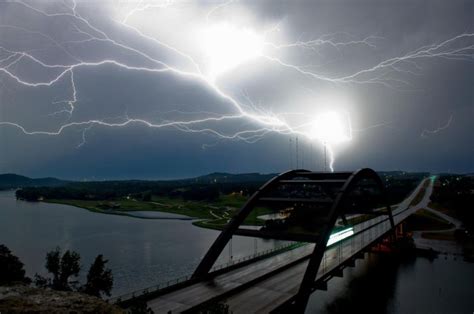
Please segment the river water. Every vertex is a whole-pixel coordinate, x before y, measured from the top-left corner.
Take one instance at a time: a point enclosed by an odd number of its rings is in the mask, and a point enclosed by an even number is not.
[[[218,232],[193,226],[190,221],[174,220],[142,219],[124,216],[100,214],[65,205],[16,201],[13,191],[2,191],[0,195],[0,242],[6,245],[24,262],[27,273],[31,278],[36,273],[45,274],[44,264],[45,254],[56,247],[75,250],[81,254],[83,268],[82,277],[96,255],[102,254],[108,259],[115,278],[113,295],[119,295],[177,278],[191,273],[216,237]],[[463,261],[460,256],[442,255],[436,259],[416,258],[405,260],[378,254],[366,254],[366,259],[357,261],[355,268],[344,269],[344,278],[333,278],[328,285],[328,291],[317,291],[312,295],[306,313],[388,313],[392,314],[411,313],[474,313],[474,265]],[[258,240],[242,237],[234,237],[232,244],[232,254],[234,259],[278,246],[282,242]],[[228,262],[230,250],[226,247],[218,263]]]
[[[356,267],[344,269],[344,278],[334,278],[329,281],[327,291],[317,291],[311,296],[306,313],[334,314],[353,313],[402,314],[408,313],[427,314],[441,314],[474,313],[474,264],[463,261],[462,257],[454,255],[441,255],[433,260],[421,257],[402,259],[392,255],[370,254],[365,253],[365,260],[356,260]]]
[[[192,226],[191,221],[177,220],[142,219],[124,216],[101,214],[66,205],[17,201],[13,191],[0,191],[0,243],[9,247],[23,262],[28,276],[33,277],[35,273],[45,274],[45,254],[59,246],[62,250],[71,249],[80,253],[83,267],[82,279],[96,255],[101,254],[108,260],[114,276],[114,287],[112,292],[115,296],[141,289],[191,274],[217,236],[219,232]],[[281,241],[262,240],[233,236],[231,251],[227,246],[216,264],[229,262],[231,252],[233,260],[282,245]],[[173,216],[166,213],[166,217]]]

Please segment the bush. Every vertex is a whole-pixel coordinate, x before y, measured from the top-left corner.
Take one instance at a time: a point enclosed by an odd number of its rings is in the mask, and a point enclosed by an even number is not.
[[[102,292],[108,296],[110,296],[110,292],[113,286],[113,277],[110,269],[106,269],[105,266],[108,261],[103,259],[103,255],[98,255],[93,263],[90,268],[87,277],[87,283],[84,285],[82,290],[86,293],[94,296],[101,297]]]
[[[29,283],[32,281],[25,276],[24,264],[20,261],[18,257],[12,254],[8,247],[4,245],[0,245],[0,284],[3,285],[15,283],[20,282],[25,283]]]
[[[61,256],[61,252],[59,248],[54,249],[56,250],[47,253],[45,266],[49,273],[53,275],[53,280],[45,278],[37,274],[35,276],[35,282],[37,286],[44,287],[49,287],[56,290],[67,291],[72,291],[77,282],[74,281],[70,282],[70,276],[77,277],[81,268],[80,265],[80,256],[77,252],[68,250]]]
[[[62,255],[60,248],[56,248],[55,250],[47,253],[45,267],[53,278],[48,278],[35,274],[35,284],[40,287],[48,287],[55,290],[66,291],[71,291],[73,290],[80,291],[100,298],[103,293],[109,296],[113,286],[113,278],[111,270],[105,267],[108,261],[103,258],[103,255],[98,255],[95,259],[90,268],[87,275],[87,281],[85,285],[78,287],[78,282],[69,280],[72,277],[77,277],[81,269],[80,260],[80,256],[77,252],[68,250]]]

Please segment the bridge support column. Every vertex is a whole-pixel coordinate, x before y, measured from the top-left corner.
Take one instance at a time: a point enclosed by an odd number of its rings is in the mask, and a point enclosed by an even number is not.
[[[405,222],[401,222],[396,228],[395,233],[395,237],[396,239],[403,238],[407,236],[407,234],[405,226]]]

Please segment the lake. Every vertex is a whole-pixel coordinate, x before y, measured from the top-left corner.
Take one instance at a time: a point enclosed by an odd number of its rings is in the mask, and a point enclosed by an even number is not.
[[[220,232],[193,226],[191,221],[179,220],[142,219],[125,216],[102,214],[66,205],[17,201],[13,191],[0,191],[0,242],[9,247],[23,262],[28,276],[33,277],[35,273],[45,274],[44,264],[46,252],[53,250],[58,246],[63,250],[70,249],[80,253],[83,267],[82,276],[84,276],[96,255],[101,254],[108,260],[114,276],[114,284],[113,295],[118,295],[145,288],[183,276],[191,274]],[[236,259],[282,245],[282,241],[263,240],[234,236],[232,242],[232,257]],[[229,261],[230,251],[227,246],[217,263],[225,263]],[[173,216],[166,213],[166,217]]]
[[[356,267],[344,269],[344,278],[332,278],[328,284],[328,291],[317,291],[311,296],[306,313],[332,314],[355,313],[402,314],[409,313],[426,314],[449,314],[474,313],[474,292],[473,288],[474,276],[474,265],[464,261],[462,257],[454,255],[441,255],[433,260],[421,257],[402,259],[389,255],[366,253],[365,260],[356,260]]]
[[[96,255],[103,254],[108,260],[115,279],[113,295],[119,295],[151,286],[192,273],[202,257],[217,236],[219,232],[193,226],[190,221],[174,220],[142,219],[124,216],[100,214],[66,205],[17,201],[12,191],[2,191],[0,195],[0,242],[8,246],[25,264],[26,272],[31,278],[36,273],[45,274],[44,264],[45,254],[56,247],[75,250],[81,254],[83,267],[82,277]],[[432,261],[420,257],[407,260],[402,260],[379,254],[366,254],[365,260],[358,260],[355,268],[344,269],[344,278],[333,278],[328,285],[328,291],[316,291],[310,299],[306,313],[388,313],[392,314],[413,313],[472,313],[474,309],[474,291],[471,286],[474,279],[474,265],[463,261],[459,256],[443,255]],[[234,237],[232,244],[232,254],[235,259],[261,251],[280,246],[283,242],[258,240],[242,237]],[[229,248],[225,248],[219,263],[229,262]]]

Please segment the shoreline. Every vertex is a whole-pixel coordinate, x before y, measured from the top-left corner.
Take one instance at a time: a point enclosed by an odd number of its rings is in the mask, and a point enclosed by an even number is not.
[[[132,218],[152,220],[170,220],[191,221],[191,224],[196,227],[211,230],[215,230],[220,231],[224,228],[225,224],[214,224],[211,222],[216,221],[223,219],[214,217],[210,218],[195,217],[178,212],[174,211],[169,207],[165,210],[157,210],[159,209],[151,210],[125,210],[121,211],[115,210],[102,210],[95,207],[81,206],[81,205],[66,201],[54,200],[42,200],[37,202],[48,204],[52,204],[65,205],[75,207],[80,209],[84,209],[91,212],[100,214],[113,215],[126,216]],[[146,215],[135,215],[134,212],[142,212],[168,214],[174,215],[177,217],[146,217]],[[18,199],[21,201],[28,202],[27,200]]]
[[[199,218],[189,216],[177,213],[157,210],[152,210],[148,211],[144,210],[139,211],[131,210],[125,210],[121,211],[113,210],[103,210],[93,207],[82,206],[68,202],[63,202],[55,200],[42,200],[37,202],[39,202],[48,204],[52,204],[65,205],[87,210],[94,213],[124,216],[141,219],[164,220],[187,220],[187,221],[199,219]],[[166,214],[176,215],[176,217],[147,217],[144,215],[134,215],[133,212],[138,212],[161,213]],[[29,201],[19,199],[22,201]]]

